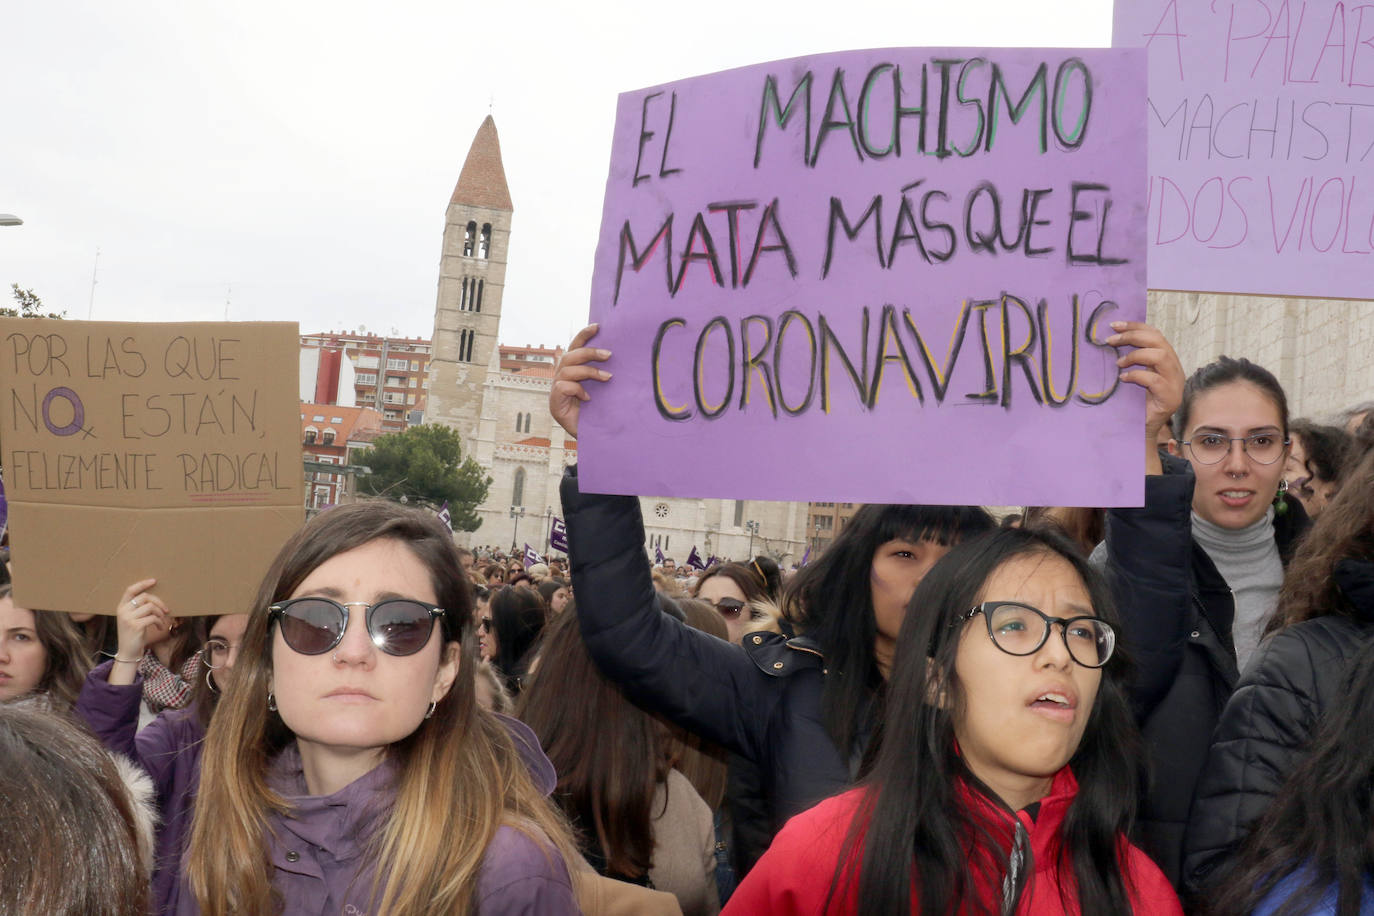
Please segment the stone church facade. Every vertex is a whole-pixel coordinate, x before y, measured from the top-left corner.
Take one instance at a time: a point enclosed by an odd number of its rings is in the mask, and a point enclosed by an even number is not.
[[[1364,300],[1306,299],[1182,292],[1151,292],[1147,317],[1172,341],[1187,373],[1223,354],[1250,359],[1274,372],[1286,391],[1292,416],[1326,420],[1348,406],[1374,398],[1374,303]]]
[[[548,415],[547,402],[555,363],[562,349],[503,347],[498,344],[508,245],[514,210],[505,176],[495,123],[488,115],[475,136],[446,212],[424,422],[446,423],[463,435],[466,451],[493,477],[487,499],[477,510],[483,522],[476,532],[458,534],[460,544],[506,548],[527,544],[545,553],[551,517],[562,515],[558,486],[565,466],[576,462],[576,444]],[[761,501],[641,497],[649,553],[659,549],[682,564],[694,546],[702,558],[714,555],[735,560],[766,552],[785,564],[799,561],[807,548],[808,504]]]

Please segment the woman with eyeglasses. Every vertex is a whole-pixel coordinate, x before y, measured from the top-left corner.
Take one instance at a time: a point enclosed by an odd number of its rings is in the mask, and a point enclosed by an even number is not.
[[[1368,453],[1351,472],[1337,498],[1326,507],[1295,553],[1267,639],[1223,710],[1194,800],[1185,845],[1184,871],[1186,888],[1202,899],[1226,871],[1252,827],[1283,792],[1283,784],[1306,753],[1316,726],[1342,695],[1355,657],[1374,634],[1374,453]]]
[[[428,515],[383,501],[372,501],[334,509],[311,520],[285,544],[260,586],[242,639],[233,682],[210,724],[203,747],[199,788],[175,911],[181,916],[288,912],[577,914],[569,864],[579,861],[565,822],[546,797],[556,779],[532,732],[518,722],[480,710],[475,698],[471,590],[458,562],[451,534]]]
[[[106,747],[137,762],[151,777],[160,818],[156,832],[154,865],[150,897],[153,913],[171,913],[175,901],[180,857],[188,836],[200,766],[200,751],[207,725],[221,696],[232,689],[232,673],[249,615],[235,614],[204,617],[199,622],[210,634],[196,655],[200,676],[193,677],[189,689],[190,701],[180,709],[166,709],[140,730],[140,713],[146,685],[142,665],[150,633],[166,631],[170,617],[166,604],[150,590],[157,582],[151,579],[134,583],[121,598],[114,615],[118,640],[115,657],[91,670],[82,687],[74,710]]]
[[[638,703],[738,755],[754,769],[749,780],[733,760],[731,795],[737,873],[744,874],[786,819],[850,785],[859,774],[884,703],[893,647],[914,588],[929,569],[954,544],[993,528],[991,517],[980,508],[870,505],[859,509],[827,550],[790,580],[782,611],[794,635],[750,632],[738,647],[689,627],[663,613],[653,588],[638,497],[581,494],[575,466],[568,468],[561,486],[578,614],[587,647],[601,670]],[[583,383],[609,378],[597,365],[611,354],[588,346],[597,328],[580,331],[559,363],[550,395],[550,413],[574,437],[581,403],[591,397]]]
[[[1288,445],[1288,408],[1284,391],[1272,373],[1248,360],[1223,356],[1187,378],[1170,344],[1157,329],[1137,323],[1115,322],[1107,344],[1132,350],[1121,357],[1122,379],[1146,390],[1145,506],[1108,511],[1105,548],[1107,569],[1141,669],[1133,685],[1133,702],[1150,754],[1152,779],[1141,808],[1141,843],[1177,885],[1181,878],[1181,854],[1193,796],[1219,716],[1277,606],[1285,563],[1308,524],[1300,503],[1283,495],[1282,481]],[[1172,415],[1173,427],[1167,455],[1161,456],[1155,440]]]
[[[793,916],[830,914],[984,914],[994,916],[1080,913],[1167,916],[1183,912],[1164,874],[1126,839],[1134,812],[1140,738],[1130,713],[1111,600],[1103,581],[1072,544],[1056,533],[1008,528],[954,547],[925,577],[913,596],[896,648],[881,742],[874,767],[858,786],[791,819],[727,905],[725,914]]]
[[[692,595],[712,605],[725,623],[729,641],[736,644],[740,643],[753,616],[752,602],[766,600],[763,577],[749,566],[731,562],[717,565],[705,571],[697,581]]]

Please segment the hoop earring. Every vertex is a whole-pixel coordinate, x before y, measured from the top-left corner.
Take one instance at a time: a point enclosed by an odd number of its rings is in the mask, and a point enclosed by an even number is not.
[[[277,706],[273,692],[269,690],[267,702],[268,710],[273,712],[277,711]]]
[[[212,669],[207,667],[205,677],[207,688],[214,694],[218,695],[221,691],[217,688],[212,679]]]
[[[433,701],[429,704],[429,707],[424,717],[426,719],[430,719],[433,715],[437,706],[437,702]]]

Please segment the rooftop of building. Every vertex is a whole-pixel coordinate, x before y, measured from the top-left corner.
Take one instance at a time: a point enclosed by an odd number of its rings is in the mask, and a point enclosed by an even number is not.
[[[512,204],[501,158],[499,139],[493,118],[489,114],[479,127],[470,148],[451,199],[451,203],[501,210],[513,211]]]

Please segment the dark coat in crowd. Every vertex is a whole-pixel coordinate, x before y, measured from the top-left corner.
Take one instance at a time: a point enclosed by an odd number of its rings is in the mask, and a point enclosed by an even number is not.
[[[1131,699],[1148,748],[1150,777],[1140,809],[1139,842],[1176,885],[1180,885],[1183,842],[1193,795],[1210,747],[1212,734],[1239,677],[1232,635],[1235,608],[1231,590],[1204,550],[1192,538],[1191,521],[1194,479],[1187,461],[1164,455],[1164,474],[1146,477],[1144,507],[1109,509],[1106,524],[1107,573],[1122,620],[1122,638],[1137,666]],[[1309,520],[1296,500],[1288,499],[1286,512],[1275,514],[1274,533],[1281,559],[1286,563]]]
[[[1258,818],[1263,815],[1304,755],[1322,714],[1342,691],[1348,676],[1348,664],[1374,632],[1374,564],[1349,559],[1339,562],[1334,578],[1357,616],[1321,616],[1282,629],[1262,647],[1251,667],[1246,671],[1222,714],[1195,796],[1184,849],[1184,887],[1195,895],[1215,882]]]
[[[825,728],[820,707],[825,666],[817,647],[803,636],[789,639],[776,634],[748,634],[742,648],[691,628],[660,610],[644,548],[645,536],[638,497],[580,494],[575,467],[567,469],[562,485],[562,499],[567,525],[577,612],[587,649],[605,675],[620,685],[635,702],[755,763],[766,808],[766,823],[736,813],[736,836],[754,837],[749,843],[767,843],[787,819],[852,784],[867,735],[861,736],[854,754],[841,754]],[[763,850],[744,850],[746,863]]]

